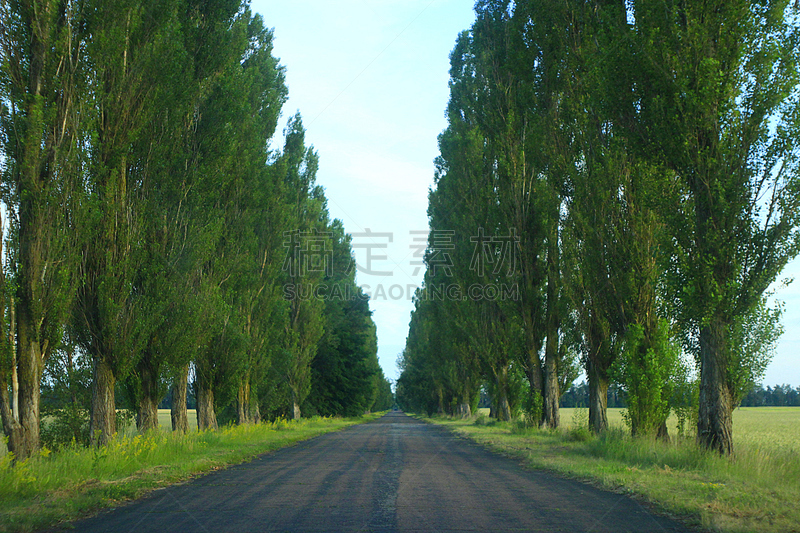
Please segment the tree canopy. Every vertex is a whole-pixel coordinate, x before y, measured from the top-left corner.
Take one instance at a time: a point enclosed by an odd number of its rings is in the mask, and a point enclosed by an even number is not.
[[[632,433],[666,438],[668,413],[691,397],[687,376],[697,370],[697,439],[703,445],[726,455],[732,451],[731,411],[762,376],[780,329],[780,307],[768,308],[765,291],[800,249],[800,177],[798,173],[799,21],[797,4],[784,1],[746,2],[601,1],[581,3],[478,0],[474,25],[460,36],[451,55],[450,99],[429,206],[430,231],[425,286],[418,294],[406,346],[399,362],[398,401],[409,408],[464,414],[483,386],[492,398],[492,415],[505,420],[516,412],[535,425],[558,426],[558,400],[574,380],[579,360],[589,380],[589,423],[594,432],[605,431],[609,385],[616,383],[624,390]],[[441,273],[440,257],[450,257],[449,273]],[[438,299],[442,283],[458,289]],[[436,237],[449,234],[446,248]]]
[[[367,299],[356,287],[351,242],[340,221],[329,218],[324,190],[315,180],[320,158],[307,143],[299,112],[289,120],[281,150],[270,149],[288,93],[283,68],[273,53],[273,31],[242,0],[3,0],[0,4],[0,138],[2,168],[3,246],[0,292],[0,411],[9,449],[20,460],[40,449],[41,391],[46,391],[48,413],[65,422],[44,433],[51,447],[71,440],[104,444],[116,433],[121,406],[134,411],[140,432],[158,427],[157,406],[169,392],[175,431],[188,431],[187,398],[197,405],[199,428],[305,414],[354,416],[393,405],[391,389],[378,364],[376,332]]]

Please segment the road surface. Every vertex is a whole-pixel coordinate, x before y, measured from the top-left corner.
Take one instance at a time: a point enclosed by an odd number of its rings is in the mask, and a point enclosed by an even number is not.
[[[155,491],[146,498],[72,525],[78,531],[89,533],[254,532],[281,531],[433,531],[618,532],[631,531],[660,532],[687,532],[682,526],[665,518],[655,516],[629,497],[596,489],[589,485],[522,468],[517,462],[491,453],[443,429],[394,411],[375,421],[316,438],[282,450],[257,457],[253,461],[203,476],[190,482]]]

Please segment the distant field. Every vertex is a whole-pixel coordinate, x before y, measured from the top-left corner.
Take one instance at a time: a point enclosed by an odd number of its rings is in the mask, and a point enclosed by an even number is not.
[[[170,430],[172,429],[171,424],[171,417],[169,409],[159,409],[158,412],[159,423],[160,427]],[[188,413],[189,431],[197,431],[197,417],[195,409],[189,409]]]
[[[574,428],[579,422],[588,420],[588,409],[584,408],[560,408],[560,419],[562,427],[567,428]],[[608,410],[607,414],[610,427],[624,427],[624,422],[622,416],[623,409],[612,408]],[[671,433],[677,422],[673,414],[671,415],[668,423]],[[489,415],[490,408],[478,408],[479,414]]]
[[[163,430],[172,430],[171,421],[171,416],[170,409],[158,409],[158,413],[159,427]],[[197,431],[197,417],[195,409],[188,409],[188,413],[189,431]],[[136,434],[135,423],[119,431],[128,436]]]
[[[171,414],[170,409],[158,409],[158,413],[159,427],[163,430],[171,431],[172,427],[171,422]],[[195,409],[189,409],[188,411],[189,432],[197,431],[197,417]],[[135,435],[137,431],[136,432],[135,422],[128,427],[121,430],[118,428],[123,435],[130,436]]]
[[[773,449],[783,451],[793,450],[800,453],[800,407],[742,407],[733,411],[733,423],[734,445],[756,446],[762,449]],[[571,429],[581,422],[588,420],[588,409],[580,408],[560,408],[561,426],[567,429]],[[622,416],[623,409],[608,409],[608,417],[610,427],[626,428]],[[676,435],[677,418],[672,414],[668,420],[668,429],[671,436]],[[483,408],[478,410],[480,414],[489,415],[489,408]]]

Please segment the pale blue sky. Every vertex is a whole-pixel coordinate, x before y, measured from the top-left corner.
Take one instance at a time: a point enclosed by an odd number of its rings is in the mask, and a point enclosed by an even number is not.
[[[263,15],[266,26],[275,28],[275,54],[286,68],[289,97],[279,129],[297,109],[303,114],[307,143],[313,144],[320,156],[319,183],[325,187],[331,215],[342,220],[347,231],[354,235],[357,263],[364,269],[392,274],[384,276],[358,272],[358,281],[373,297],[371,305],[378,330],[379,358],[385,373],[391,380],[399,377],[395,360],[404,347],[412,305],[409,297],[421,282],[423,271],[416,266],[414,255],[421,243],[419,232],[427,232],[427,195],[433,179],[433,159],[438,155],[437,136],[446,126],[444,114],[449,94],[448,87],[449,54],[460,31],[468,29],[474,19],[471,0],[253,0],[251,9]],[[781,277],[794,276],[799,281],[778,294],[786,303],[785,334],[766,376],[765,384],[787,383],[800,386],[800,267],[797,259]],[[365,236],[367,230],[381,235]]]

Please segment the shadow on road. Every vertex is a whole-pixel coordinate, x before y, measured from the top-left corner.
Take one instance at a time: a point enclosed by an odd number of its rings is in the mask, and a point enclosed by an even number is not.
[[[327,531],[551,531],[622,532],[627,531],[682,532],[687,530],[673,521],[652,515],[633,499],[540,472],[526,471],[510,459],[495,455],[440,428],[417,420],[398,412],[391,412],[377,420],[325,435],[257,458],[248,463],[215,472],[192,481],[156,491],[144,499],[74,524],[75,530],[89,533]]]

